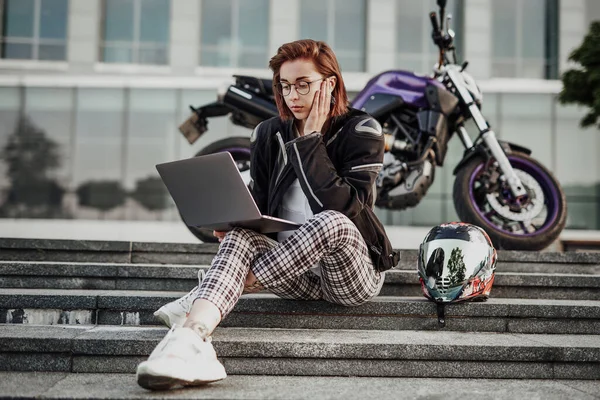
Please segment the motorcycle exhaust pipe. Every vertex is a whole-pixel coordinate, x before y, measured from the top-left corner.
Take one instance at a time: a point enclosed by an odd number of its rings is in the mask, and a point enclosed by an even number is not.
[[[262,120],[264,120],[278,115],[278,111],[276,105],[264,99],[232,85],[228,89],[223,98],[224,103],[236,109],[253,117],[257,117]]]
[[[397,150],[401,151],[405,150],[408,146],[408,143],[405,141],[395,139],[394,135],[388,134],[384,134],[385,146],[385,152],[388,152],[393,150]]]

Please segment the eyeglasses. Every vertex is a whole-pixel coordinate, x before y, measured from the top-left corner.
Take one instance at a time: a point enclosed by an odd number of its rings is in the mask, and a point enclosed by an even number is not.
[[[299,95],[305,95],[309,93],[311,84],[327,78],[321,78],[313,81],[304,81],[302,80],[292,84],[281,82],[276,85],[277,90],[284,96],[288,96],[291,92],[291,87],[294,86]]]

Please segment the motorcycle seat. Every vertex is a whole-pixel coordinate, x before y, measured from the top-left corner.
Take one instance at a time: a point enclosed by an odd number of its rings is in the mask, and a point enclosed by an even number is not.
[[[236,79],[236,86],[239,86],[247,90],[249,90],[268,98],[273,98],[274,93],[273,92],[272,79],[259,78],[250,76],[234,75]]]

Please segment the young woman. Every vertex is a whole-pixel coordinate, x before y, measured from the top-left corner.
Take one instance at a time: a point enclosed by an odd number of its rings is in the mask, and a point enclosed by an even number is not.
[[[137,371],[138,384],[149,389],[166,389],[180,385],[199,385],[223,379],[227,376],[213,349],[210,335],[220,322],[233,308],[242,294],[267,290],[285,299],[324,300],[344,306],[356,306],[366,302],[378,294],[383,284],[385,270],[395,266],[399,257],[392,249],[383,227],[372,212],[375,196],[375,180],[383,163],[384,137],[377,121],[364,112],[350,109],[339,65],[331,48],[326,43],[310,40],[300,40],[282,45],[270,61],[276,100],[280,116],[260,123],[252,133],[251,192],[262,213],[291,220],[303,225],[295,231],[283,232],[271,237],[238,227],[228,232],[214,232],[221,242],[218,252],[200,285],[183,298],[161,308],[157,313],[172,328],[146,361],[140,364]]]

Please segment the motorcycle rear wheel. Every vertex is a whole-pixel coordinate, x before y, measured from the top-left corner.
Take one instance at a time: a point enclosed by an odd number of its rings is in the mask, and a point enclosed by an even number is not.
[[[462,221],[478,225],[486,231],[497,249],[514,250],[527,250],[536,251],[546,248],[556,240],[566,224],[567,208],[565,195],[558,182],[551,172],[539,162],[523,153],[514,152],[507,154],[508,159],[527,190],[528,194],[525,199],[514,199],[506,183],[499,179],[499,171],[495,160],[485,161],[480,158],[473,159],[457,172],[453,190],[453,199],[456,211]]]
[[[250,139],[245,137],[232,137],[219,140],[202,149],[195,155],[196,157],[211,154],[228,151],[230,152],[240,171],[241,172],[248,171],[250,164]],[[186,225],[192,234],[205,243],[217,243],[218,239],[214,237],[212,229],[199,228]]]

